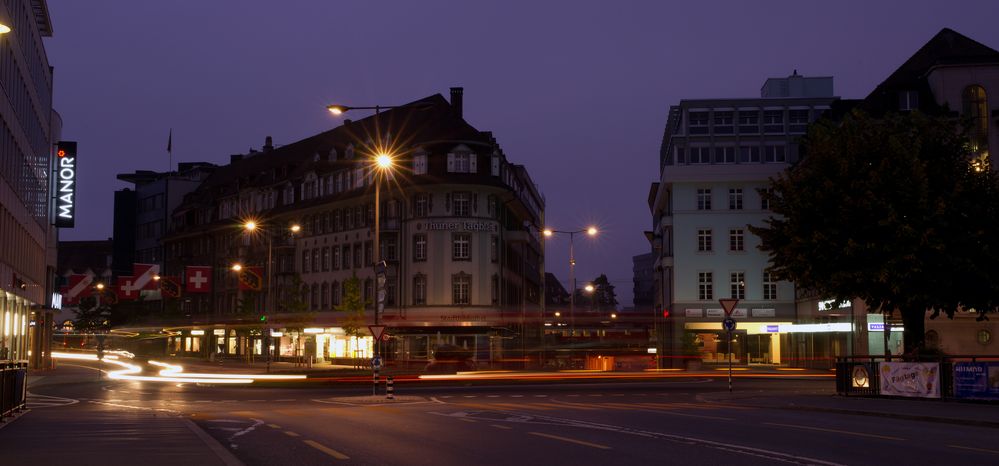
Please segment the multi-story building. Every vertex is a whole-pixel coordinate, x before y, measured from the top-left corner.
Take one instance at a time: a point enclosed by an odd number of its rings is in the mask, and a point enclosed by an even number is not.
[[[692,351],[705,362],[726,361],[730,352],[739,363],[778,364],[798,350],[791,335],[806,329],[796,328],[795,290],[791,283],[776,280],[768,271],[768,255],[757,249],[760,240],[748,231],[748,225],[761,225],[771,213],[758,191],[768,186],[768,179],[789,167],[799,156],[799,140],[809,125],[835,103],[832,77],[804,77],[795,73],[789,77],[768,79],[761,90],[761,98],[684,100],[670,108],[659,158],[660,182],[653,185],[649,203],[653,216],[654,230],[650,236],[656,260],[654,265],[656,286],[655,308],[667,311],[656,315],[660,354],[667,361],[681,361],[674,356],[691,356]],[[721,297],[741,300],[733,313],[739,327],[731,345],[721,327],[724,313],[718,301]]]
[[[544,224],[544,199],[523,166],[510,163],[492,134],[472,127],[462,117],[462,88],[453,88],[450,103],[438,94],[357,121],[345,120],[341,127],[283,146],[233,157],[229,165],[218,167],[173,213],[177,229],[166,239],[167,266],[176,271],[185,265],[213,265],[213,293],[189,296],[188,313],[212,314],[215,321],[233,321],[238,311],[266,314],[267,327],[283,330],[277,348],[282,355],[310,355],[318,360],[349,356],[370,356],[371,340],[343,334],[346,314],[334,310],[343,304],[345,283],[357,276],[362,298],[367,305],[366,324],[372,323],[375,294],[374,252],[375,192],[372,156],[385,152],[394,158],[394,167],[380,186],[379,256],[388,263],[385,308],[379,320],[390,327],[386,353],[395,360],[427,360],[438,345],[462,346],[481,361],[496,361],[529,346],[522,339],[539,340],[544,261],[538,227]],[[215,328],[209,333],[215,344],[199,346],[212,352],[260,353],[264,339],[254,330]],[[259,293],[240,291],[230,266],[236,262],[264,267],[264,274],[272,277]],[[262,235],[247,236],[239,227],[251,219],[261,225]],[[266,271],[269,256],[273,271]]]
[[[117,253],[114,262],[116,275],[131,275],[132,262],[163,265],[163,250],[162,239],[165,233],[171,229],[169,212],[178,207],[186,194],[194,190],[205,180],[215,167],[213,164],[201,162],[181,162],[176,171],[164,172],[140,170],[133,173],[119,174],[116,178],[134,184],[134,190],[126,189],[115,193],[115,233],[119,235],[114,238]],[[165,274],[174,272],[161,270]]]
[[[648,315],[654,309],[655,287],[654,269],[656,258],[655,254],[650,252],[644,254],[633,256],[633,311],[639,313]]]
[[[27,360],[32,352],[31,362],[34,367],[46,366],[48,319],[53,301],[56,229],[52,227],[51,207],[53,163],[53,143],[59,139],[61,123],[52,106],[52,73],[42,39],[51,35],[52,29],[46,1],[40,0],[13,0],[0,3],[0,22],[9,32],[0,34],[0,121],[0,257],[0,360]],[[37,335],[28,331],[31,320],[43,324],[29,328]]]

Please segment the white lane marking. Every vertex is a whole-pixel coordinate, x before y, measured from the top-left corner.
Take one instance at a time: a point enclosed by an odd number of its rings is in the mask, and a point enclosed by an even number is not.
[[[135,406],[120,404],[106,402],[96,401],[91,400],[89,403],[97,404],[116,407],[141,410],[154,411],[174,413],[179,415],[184,414],[179,411],[161,408],[152,408],[139,406]]]
[[[257,427],[265,423],[264,421],[256,418],[251,418],[252,421],[254,421],[254,424],[246,428],[235,433],[227,439],[227,440],[233,448],[238,448],[235,442],[236,438],[246,434],[252,431]]]
[[[439,397],[441,398],[451,398],[454,396],[450,395],[446,395],[444,396]]]
[[[498,395],[488,395],[487,398],[497,398],[500,396]]]
[[[476,395],[465,395],[462,397],[467,398],[475,398],[478,396]]]
[[[328,455],[340,460],[346,460],[350,459],[350,457],[338,451],[321,444],[312,440],[304,440],[303,442],[310,446],[327,454]]]
[[[76,399],[36,394],[29,392],[26,395],[26,404],[27,408],[31,409],[52,407],[61,406],[66,406],[78,403],[80,401]]]
[[[545,395],[541,394],[543,395],[534,395],[534,397],[539,398],[543,398],[548,396],[549,395]]]
[[[766,422],[764,424],[769,425],[799,429],[804,430],[809,430],[827,432],[866,437],[890,440],[904,441],[907,439],[896,437],[886,436],[882,435],[865,433],[832,429],[809,426]]]
[[[524,396],[522,395],[511,395],[511,397],[515,398],[519,398]]]
[[[528,432],[529,434],[542,437],[553,439],[575,444],[587,446],[595,448],[607,450],[612,448],[609,446],[583,441],[565,437],[550,434],[539,432]]]
[[[442,401],[436,397],[430,397],[430,400],[436,403],[443,404],[447,404],[446,402]],[[440,398],[451,398],[448,396],[444,396]]]

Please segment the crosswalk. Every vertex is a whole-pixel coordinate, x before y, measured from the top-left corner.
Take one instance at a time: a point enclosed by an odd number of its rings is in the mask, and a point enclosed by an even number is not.
[[[66,406],[78,403],[79,400],[68,398],[35,394],[29,392],[26,396],[26,405],[28,409],[33,409]]]

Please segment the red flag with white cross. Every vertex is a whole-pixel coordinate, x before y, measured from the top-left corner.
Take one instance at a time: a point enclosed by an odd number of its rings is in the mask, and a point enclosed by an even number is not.
[[[134,300],[139,296],[139,289],[135,287],[135,278],[132,276],[119,276],[116,281],[115,290],[119,299],[119,301]]]
[[[212,266],[186,266],[185,271],[185,291],[188,293],[207,293],[211,292],[212,287],[211,270]]]
[[[153,264],[133,263],[133,272],[134,286],[136,290],[156,290],[158,285],[155,279],[159,274],[159,265]]]

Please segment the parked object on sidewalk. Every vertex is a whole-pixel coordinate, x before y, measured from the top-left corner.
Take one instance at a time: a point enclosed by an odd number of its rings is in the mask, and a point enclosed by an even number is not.
[[[6,417],[25,409],[26,401],[27,361],[0,361],[0,423]]]

